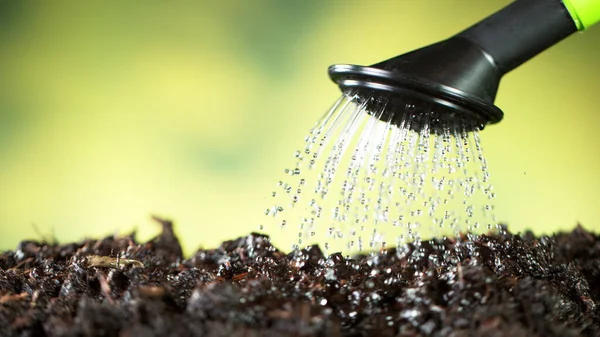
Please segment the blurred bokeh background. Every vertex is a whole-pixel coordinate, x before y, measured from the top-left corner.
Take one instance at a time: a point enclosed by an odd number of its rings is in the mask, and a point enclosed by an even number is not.
[[[54,237],[63,242],[136,229],[141,240],[155,235],[159,229],[150,219],[151,213],[174,220],[187,252],[255,231],[263,216],[265,201],[281,171],[292,162],[292,153],[302,145],[305,134],[340,94],[327,77],[326,66],[335,63],[370,64],[442,39],[508,4],[509,0],[296,0],[227,0],[219,1],[70,1],[50,2],[0,1],[0,249],[13,249],[20,239]],[[496,104],[505,111],[505,120],[481,133],[497,196],[496,207],[498,218],[517,231],[530,228],[541,234],[574,227],[578,222],[588,229],[600,230],[600,26],[570,37],[504,78]]]

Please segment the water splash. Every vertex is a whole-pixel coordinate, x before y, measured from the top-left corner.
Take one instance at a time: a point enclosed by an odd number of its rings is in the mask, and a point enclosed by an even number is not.
[[[343,95],[312,129],[306,138],[304,148],[294,153],[295,165],[285,169],[286,178],[280,180],[271,195],[271,206],[265,210],[266,219],[259,229],[269,234],[276,245],[300,248],[317,243],[327,251],[342,251],[346,253],[381,250],[390,247],[399,247],[409,242],[418,243],[429,237],[457,236],[462,232],[476,233],[496,228],[493,200],[495,196],[478,132],[467,132],[465,127],[442,127],[443,132],[431,132],[430,125],[435,120],[435,111],[419,111],[413,106],[407,106],[402,121],[392,123],[393,115],[386,116],[385,103],[374,111],[367,111],[366,104],[369,99],[359,101],[354,95]]]

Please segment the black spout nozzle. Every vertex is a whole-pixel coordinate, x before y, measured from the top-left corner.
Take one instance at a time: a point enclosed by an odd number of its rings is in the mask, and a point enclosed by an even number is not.
[[[368,112],[381,111],[384,104],[383,113],[376,115],[382,120],[389,120],[398,125],[411,113],[412,129],[420,129],[426,122],[433,133],[457,126],[472,131],[502,120],[503,112],[493,104],[503,75],[576,31],[576,26],[561,0],[517,0],[496,13],[449,39],[393,58],[368,67],[342,64],[329,67],[329,74],[332,80],[337,83],[343,92],[358,96],[359,101],[366,102]]]

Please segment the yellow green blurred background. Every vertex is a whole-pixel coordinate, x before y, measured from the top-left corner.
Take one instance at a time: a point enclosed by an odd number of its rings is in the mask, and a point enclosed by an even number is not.
[[[20,240],[53,236],[63,242],[137,229],[140,239],[148,239],[160,230],[150,219],[151,213],[173,219],[187,252],[258,230],[267,198],[282,170],[290,164],[293,152],[302,145],[305,134],[339,95],[338,88],[327,79],[326,67],[334,63],[371,64],[445,38],[508,4],[509,0],[285,0],[133,1],[60,1],[52,2],[0,1],[0,250],[13,249]],[[600,228],[600,26],[571,37],[504,77],[496,104],[505,111],[505,120],[481,132],[496,194],[497,217],[517,232],[529,228],[543,234],[573,227],[579,222],[592,231]]]

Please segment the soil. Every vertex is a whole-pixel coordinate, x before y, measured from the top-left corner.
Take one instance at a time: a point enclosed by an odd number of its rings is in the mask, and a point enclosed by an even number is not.
[[[185,260],[170,221],[159,220],[163,226],[162,234],[147,243],[138,243],[133,235],[61,245],[31,241],[22,241],[15,251],[4,252],[0,257],[0,336],[356,336],[600,336],[600,238],[578,226],[573,232],[541,237],[526,233],[521,236],[507,233],[476,236],[472,241],[447,239],[424,243],[419,248],[413,245],[349,259],[337,253],[325,258],[317,245],[289,255],[271,246],[267,236],[254,233],[240,239],[225,242],[216,249],[201,250]]]

